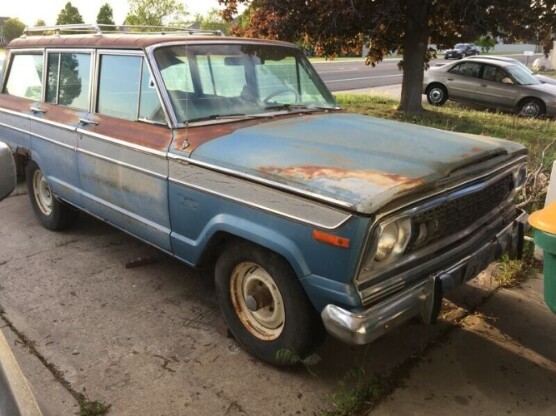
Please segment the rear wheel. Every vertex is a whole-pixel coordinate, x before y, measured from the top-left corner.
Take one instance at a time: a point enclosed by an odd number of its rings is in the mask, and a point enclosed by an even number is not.
[[[216,295],[224,318],[230,331],[245,350],[254,356],[273,365],[284,366],[296,363],[310,355],[320,344],[324,336],[324,329],[318,314],[309,301],[295,274],[288,263],[280,256],[263,248],[244,242],[237,242],[226,247],[217,262],[215,271]]]
[[[26,183],[31,204],[36,216],[41,224],[46,228],[52,230],[61,230],[73,225],[80,212],[58,200],[52,192],[40,168],[34,161],[30,161],[25,168],[26,176]]]
[[[541,116],[545,114],[546,110],[544,103],[540,100],[535,98],[526,99],[519,103],[517,110],[517,113],[519,116],[536,118]]]
[[[427,97],[427,101],[432,105],[439,106],[443,105],[448,99],[448,93],[446,89],[443,85],[435,84],[428,87],[426,93]]]

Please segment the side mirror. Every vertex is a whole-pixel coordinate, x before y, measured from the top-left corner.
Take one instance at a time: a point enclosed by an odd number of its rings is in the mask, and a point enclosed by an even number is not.
[[[506,77],[502,79],[502,83],[510,85],[514,85],[514,83],[511,78],[507,77]]]
[[[15,189],[16,183],[16,173],[15,162],[10,148],[4,143],[0,142],[0,201],[6,197]]]

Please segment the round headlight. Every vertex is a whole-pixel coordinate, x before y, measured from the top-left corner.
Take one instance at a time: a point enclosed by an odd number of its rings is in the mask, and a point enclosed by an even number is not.
[[[411,220],[404,218],[386,224],[382,226],[380,234],[378,238],[377,247],[375,254],[375,261],[380,262],[387,260],[393,256],[397,256],[402,254],[406,248],[411,236]]]
[[[519,168],[514,171],[514,181],[515,189],[518,190],[522,188],[525,184],[527,177],[527,164],[523,164],[519,166]]]

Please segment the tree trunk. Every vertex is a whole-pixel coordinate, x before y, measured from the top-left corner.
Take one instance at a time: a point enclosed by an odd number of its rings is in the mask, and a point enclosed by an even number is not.
[[[404,49],[403,60],[403,74],[401,98],[399,110],[407,112],[422,112],[422,90],[425,55],[427,49],[429,33],[428,21],[429,17],[429,0],[402,0],[405,4],[406,20],[405,36],[403,42]]]

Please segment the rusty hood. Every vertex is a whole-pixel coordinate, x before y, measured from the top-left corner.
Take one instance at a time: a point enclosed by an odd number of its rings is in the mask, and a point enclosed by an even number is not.
[[[521,150],[522,146],[512,142],[479,136],[453,133],[436,129],[354,114],[337,113],[333,114],[313,114],[287,118],[277,118],[265,123],[237,129],[201,144],[190,154],[191,159],[262,180],[325,200],[364,214],[370,214],[394,199],[408,193],[427,188],[458,170],[498,156],[503,156]]]

